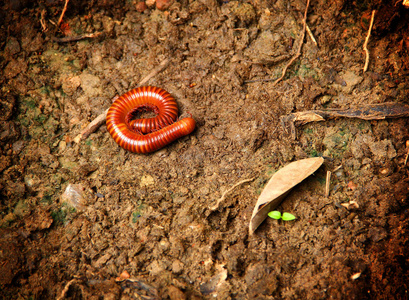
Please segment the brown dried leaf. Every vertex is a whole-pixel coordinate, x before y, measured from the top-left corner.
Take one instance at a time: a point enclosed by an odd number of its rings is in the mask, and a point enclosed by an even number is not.
[[[257,200],[250,222],[249,229],[250,234],[253,234],[257,228],[265,219],[268,213],[276,208],[288,194],[291,189],[313,173],[321,166],[324,160],[321,156],[316,158],[309,158],[290,163],[275,173],[267,184]]]

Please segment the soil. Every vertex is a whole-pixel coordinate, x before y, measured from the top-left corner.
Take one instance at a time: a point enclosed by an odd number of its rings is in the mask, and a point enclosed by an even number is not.
[[[274,85],[285,65],[297,52],[303,30],[304,1],[260,0],[239,1],[193,0],[161,1],[158,10],[154,2],[140,3],[129,1],[69,1],[61,23],[57,26],[65,1],[51,0],[36,1],[10,0],[0,2],[0,175],[0,298],[9,299],[357,299],[409,299],[409,173],[407,161],[409,142],[409,121],[407,117],[371,121],[341,118],[298,126],[294,137],[280,124],[280,117],[307,110],[340,109],[390,102],[409,104],[409,10],[399,1],[325,1],[311,1],[306,22],[318,44],[306,33],[300,55],[288,69],[284,78]],[[146,84],[164,88],[176,98],[182,118],[191,114],[197,123],[196,131],[158,151],[147,155],[130,153],[119,147],[103,125],[78,144],[73,139],[93,120],[108,108],[115,97],[139,85],[140,81],[167,58],[171,61]],[[315,174],[296,187],[277,209],[294,214],[298,218],[288,222],[268,219],[250,236],[248,229],[250,216],[259,194],[273,173],[290,162],[313,156],[325,156],[325,163]],[[370,57],[368,72],[363,72],[365,56],[363,49],[372,9],[378,9],[368,46]],[[211,209],[226,191],[243,179],[255,179],[239,185],[227,194],[216,210]],[[332,172],[329,197],[325,195],[327,170]],[[92,37],[76,39],[87,33]]]

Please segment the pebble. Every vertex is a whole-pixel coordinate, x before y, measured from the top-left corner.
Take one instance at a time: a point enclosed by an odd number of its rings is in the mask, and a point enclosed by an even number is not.
[[[155,4],[156,0],[146,0],[146,2],[145,2],[148,7],[153,7]]]
[[[80,184],[68,184],[68,185],[65,190],[61,197],[61,201],[69,203],[69,204],[77,209],[83,209],[86,201],[85,200],[85,191],[84,187]]]
[[[180,260],[176,259],[172,262],[172,272],[175,274],[181,274],[184,268],[184,265]]]
[[[162,11],[166,10],[170,7],[173,2],[172,0],[156,0],[156,8]]]
[[[140,182],[140,187],[146,187],[144,186],[154,185],[154,180],[152,176],[148,175],[145,175],[141,177]]]
[[[143,1],[141,1],[136,4],[136,9],[137,11],[142,13],[143,12],[147,9],[147,6],[145,2]]]

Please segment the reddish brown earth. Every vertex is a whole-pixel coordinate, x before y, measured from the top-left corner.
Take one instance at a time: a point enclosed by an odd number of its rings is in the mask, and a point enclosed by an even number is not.
[[[318,45],[306,34],[300,56],[289,68],[284,79],[274,86],[285,65],[297,52],[303,27],[304,1],[215,1],[211,0],[160,2],[160,11],[151,0],[145,4],[131,1],[69,1],[61,26],[56,26],[65,1],[50,0],[39,1],[9,0],[0,3],[0,298],[9,299],[373,299],[408,299],[409,239],[408,156],[409,122],[407,117],[370,121],[340,118],[298,126],[294,137],[281,126],[280,117],[307,110],[342,109],[389,102],[408,104],[409,80],[409,11],[399,2],[311,1],[307,22]],[[182,118],[191,114],[197,123],[197,129],[191,134],[154,153],[146,155],[129,153],[117,146],[104,125],[78,144],[73,139],[93,120],[110,106],[114,97],[136,87],[154,68],[168,58],[170,63],[146,83],[169,91],[179,104]],[[294,189],[278,209],[298,216],[292,223],[267,219],[253,235],[248,234],[249,219],[258,196],[273,173],[290,162],[313,156],[325,156],[325,163],[316,173]],[[368,71],[364,73],[365,55],[363,48],[372,9],[378,10],[368,46],[370,58]],[[240,181],[249,178],[255,178],[228,193],[216,211],[211,209],[224,192]],[[326,171],[332,171],[329,197],[325,196]],[[97,34],[92,38],[64,41],[85,34]],[[355,201],[359,206],[345,208],[350,201]]]

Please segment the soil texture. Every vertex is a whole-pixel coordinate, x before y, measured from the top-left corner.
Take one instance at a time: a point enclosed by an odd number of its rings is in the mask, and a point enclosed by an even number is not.
[[[11,299],[409,299],[409,168],[409,116],[372,120],[341,117],[295,126],[292,133],[280,120],[292,113],[314,110],[347,109],[387,103],[409,104],[409,9],[400,1],[311,1],[308,7],[305,36],[302,40],[306,1],[259,0],[237,1],[198,0],[115,1],[7,0],[0,3],[0,298]],[[136,87],[162,62],[163,66],[144,84],[165,89],[177,100],[180,118],[192,116],[198,124],[192,133],[153,153],[139,154],[127,152],[115,143],[104,124],[78,142],[75,138],[95,119],[106,111],[116,97]],[[249,234],[249,220],[258,197],[272,175],[290,162],[316,156],[325,157],[324,166],[291,191],[277,210],[295,215],[295,221],[266,219],[253,234]],[[368,41],[369,59],[368,70],[363,73],[366,57],[364,48],[373,9],[376,13]],[[300,54],[288,68],[282,80],[275,82],[300,48]],[[326,191],[328,170],[331,174],[327,196]]]

